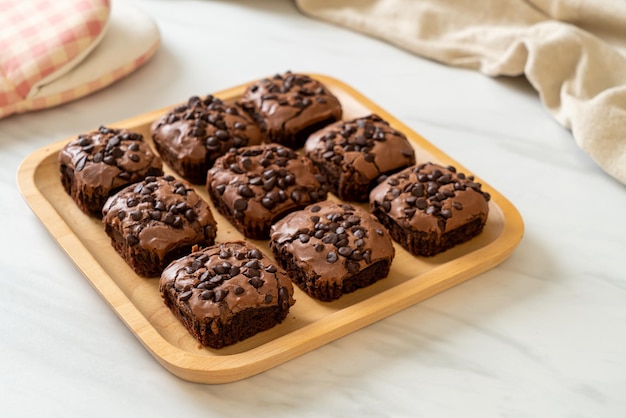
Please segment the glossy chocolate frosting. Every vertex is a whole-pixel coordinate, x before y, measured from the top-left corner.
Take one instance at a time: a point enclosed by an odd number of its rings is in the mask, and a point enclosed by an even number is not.
[[[393,219],[401,227],[410,230],[433,233],[440,237],[444,233],[451,231],[478,218],[483,221],[487,218],[489,209],[488,204],[490,197],[488,193],[482,191],[480,183],[475,182],[473,176],[467,176],[463,173],[458,173],[454,167],[446,167],[429,162],[408,168],[391,176],[371,191],[370,198],[370,204],[372,208],[376,207]]]
[[[109,230],[114,231],[126,240],[131,249],[136,246],[153,253],[163,260],[169,252],[179,248],[196,244],[206,245],[213,244],[217,231],[217,227],[209,206],[194,190],[188,182],[169,176],[161,177],[148,177],[143,181],[125,188],[108,199],[103,209],[103,221]]]
[[[86,200],[97,196],[102,196],[102,203],[95,214],[100,215],[100,209],[109,195],[127,185],[141,180],[146,176],[162,175],[162,161],[150,148],[141,134],[136,133],[125,130],[101,127],[96,131],[82,134],[67,144],[59,153],[58,158],[61,172],[71,170],[74,180],[71,193],[73,197],[79,194]]]
[[[265,144],[232,150],[218,159],[208,173],[207,186],[212,199],[221,201],[225,206],[231,209],[231,214],[236,226],[241,229],[245,224],[269,231],[269,226],[273,221],[287,213],[305,206],[311,203],[326,199],[327,195],[325,180],[307,157],[298,154],[290,148],[276,144]],[[216,203],[218,209],[223,206]]]
[[[368,185],[374,183],[380,176],[395,172],[402,168],[415,164],[415,151],[404,134],[391,127],[388,122],[373,114],[368,116],[346,121],[336,122],[312,134],[307,140],[304,147],[305,152],[315,163],[326,166],[329,171],[336,172],[334,177],[340,178],[343,173],[359,172],[359,180]],[[339,185],[334,185],[337,190]],[[362,200],[367,201],[367,196]]]
[[[169,292],[174,295],[179,304],[188,304],[195,316],[201,319],[219,317],[222,322],[227,322],[232,315],[250,308],[278,306],[290,306],[294,304],[292,283],[284,271],[252,244],[237,241],[216,244],[174,261],[163,271],[160,281],[160,292]]]
[[[306,128],[324,122],[330,122],[341,119],[342,109],[340,102],[323,84],[307,75],[287,72],[283,74],[277,74],[271,78],[262,79],[248,88],[240,101],[246,110],[253,115],[271,141],[279,142],[292,147],[298,147],[296,141],[293,137]]]
[[[381,260],[392,260],[395,255],[395,251],[390,235],[374,216],[361,207],[329,200],[314,204],[286,216],[272,226],[270,237],[270,246],[275,253],[290,253],[308,278],[319,276],[318,280],[337,283]]]
[[[232,148],[238,148],[243,146],[260,144],[265,139],[260,129],[248,114],[236,103],[227,103],[211,95],[202,98],[195,96],[191,97],[186,104],[176,107],[153,123],[152,128],[152,137],[158,150],[166,162],[179,174],[184,177],[190,177],[185,168],[189,165],[203,166],[197,171],[204,172],[203,178],[186,178],[195,183],[204,183],[207,171],[216,159]]]

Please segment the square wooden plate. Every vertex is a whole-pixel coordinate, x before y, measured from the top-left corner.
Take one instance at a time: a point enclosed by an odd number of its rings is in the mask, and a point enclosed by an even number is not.
[[[318,302],[295,288],[296,303],[283,323],[237,344],[218,350],[200,346],[163,303],[158,288],[158,279],[148,279],[137,276],[113,249],[100,221],[89,217],[80,211],[61,186],[57,154],[72,137],[52,144],[33,153],[24,160],[18,171],[18,183],[25,200],[84,275],[147,349],[167,370],[186,380],[210,384],[236,381],[262,372],[388,316],[488,270],[506,259],[521,241],[524,227],[520,214],[508,200],[477,176],[476,178],[491,195],[489,218],[483,232],[476,238],[434,257],[415,257],[396,245],[396,255],[389,276],[370,286],[347,295],[334,302]],[[375,113],[406,134],[415,147],[418,162],[430,161],[453,166],[467,174],[473,174],[402,123],[346,84],[328,76],[310,74],[326,85],[340,100],[344,109],[344,120]],[[141,132],[150,142],[150,123],[172,107],[168,107],[122,121],[109,126]],[[242,235],[215,211],[203,186],[196,186],[196,190],[210,203],[218,224],[217,242],[244,239]],[[236,100],[250,83],[213,94],[223,100]],[[266,241],[252,241],[257,245],[271,255]],[[166,172],[173,174],[166,166]]]

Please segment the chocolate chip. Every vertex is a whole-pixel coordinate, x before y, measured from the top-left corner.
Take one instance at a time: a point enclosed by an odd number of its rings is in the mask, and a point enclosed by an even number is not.
[[[324,237],[322,240],[323,243],[328,244],[336,244],[338,240],[337,234],[331,232],[324,236]]]
[[[418,198],[415,203],[416,207],[421,210],[425,209],[428,205],[428,203],[426,199],[424,198]]]
[[[134,246],[140,243],[139,239],[135,235],[129,234],[126,238],[128,245],[132,247],[133,246]]]
[[[330,263],[334,263],[338,260],[338,256],[336,252],[332,251],[331,251],[327,254],[326,259],[326,261]]]
[[[293,191],[292,191],[290,196],[292,200],[296,203],[299,203],[302,199],[302,195],[299,190],[295,190]]]
[[[173,213],[169,212],[168,211],[162,219],[162,220],[165,224],[169,225],[173,224],[175,217],[175,216]]]
[[[244,289],[240,286],[235,286],[233,290],[235,295],[240,295],[244,293]]]
[[[240,196],[247,197],[253,197],[254,195],[254,191],[252,191],[252,189],[244,184],[241,184],[237,189],[237,194],[238,192]]]
[[[210,289],[206,290],[204,290],[199,294],[200,299],[206,300],[210,300],[214,298],[215,296],[215,291]]]
[[[176,228],[179,228],[183,226],[183,221],[181,217],[176,215],[171,225]]]
[[[191,298],[191,297],[193,293],[191,290],[185,290],[187,291],[183,291],[179,296],[179,300],[182,301],[186,301]]]
[[[199,277],[199,281],[204,282],[210,279],[211,277],[211,273],[207,270],[205,270]]]
[[[349,257],[352,253],[353,251],[350,247],[346,246],[342,246],[338,248],[338,253],[343,256],[345,257]]]
[[[220,285],[223,282],[224,278],[222,275],[217,274],[209,278],[208,282],[216,286]]]
[[[195,211],[191,209],[187,209],[184,213],[185,218],[190,222],[193,222],[197,217],[197,215]]]
[[[422,184],[418,183],[414,185],[411,190],[411,195],[416,197],[420,197],[424,195],[424,187]]]
[[[142,216],[141,211],[137,210],[135,210],[131,212],[130,211],[130,215],[133,220],[136,221],[140,220]]]
[[[248,258],[253,259],[262,259],[263,257],[263,256],[260,250],[256,249],[251,249],[253,250],[248,251],[247,256]]]
[[[248,283],[257,289],[263,286],[264,282],[263,280],[262,280],[258,277],[253,277],[248,280]]]
[[[272,302],[273,300],[273,296],[270,294],[266,294],[264,300],[266,304],[268,304]]]
[[[246,199],[240,198],[238,199],[236,199],[233,204],[234,209],[238,211],[244,211],[247,209],[248,203]]]
[[[270,210],[274,208],[276,206],[276,202],[271,199],[270,197],[266,196],[262,198],[261,202],[264,207]]]
[[[225,262],[221,263],[221,264],[213,266],[213,270],[216,274],[221,275],[225,274],[229,272],[231,266],[230,263]]]
[[[299,235],[299,240],[303,243],[308,243],[310,239],[310,235],[302,233],[302,234]]]
[[[311,206],[309,210],[312,212],[319,212],[321,209],[322,208],[318,205],[315,205]]]

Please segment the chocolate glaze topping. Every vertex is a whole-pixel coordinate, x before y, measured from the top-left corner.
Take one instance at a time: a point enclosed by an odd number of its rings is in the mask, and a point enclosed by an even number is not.
[[[166,162],[181,175],[186,176],[182,164],[203,165],[203,169],[198,171],[205,173],[201,178],[186,178],[194,183],[204,183],[207,170],[211,167],[216,159],[232,148],[237,148],[249,145],[259,144],[263,141],[264,137],[257,125],[241,107],[235,103],[226,103],[210,94],[203,98],[196,96],[190,97],[187,103],[175,108],[154,122],[152,126],[152,136],[158,151],[163,155],[170,153],[174,158],[167,158]]]
[[[231,209],[235,222],[242,224],[249,224],[261,227],[265,226],[268,233],[270,223],[289,212],[301,208],[311,203],[326,199],[327,195],[325,180],[307,157],[298,154],[290,148],[276,144],[264,144],[232,150],[218,159],[208,174],[207,185],[210,194],[214,200],[220,200]]]
[[[283,74],[277,74],[271,78],[265,78],[249,87],[244,94],[240,102],[245,109],[252,115],[272,142],[276,142],[297,149],[311,132],[309,131],[304,135],[298,135],[310,127],[321,128],[320,123],[328,123],[341,119],[342,113],[341,105],[337,98],[331,93],[318,81],[307,75],[287,72]]]
[[[188,182],[167,175],[163,177],[149,176],[143,181],[122,190],[108,200],[103,209],[103,222],[110,228],[125,238],[131,247],[137,245],[146,250],[156,253],[160,259],[164,259],[165,255],[176,248],[200,243],[204,245],[213,244],[217,231],[217,225],[207,203],[196,193]]]
[[[473,176],[467,176],[463,173],[458,173],[454,167],[446,167],[429,162],[408,168],[391,176],[373,190],[370,195],[370,202],[371,208],[376,207],[397,221],[401,227],[416,230],[435,233],[439,235],[457,228],[476,218],[486,219],[488,212],[489,193],[482,191],[480,183],[475,182]]]
[[[368,116],[348,121],[340,121],[330,125],[312,134],[305,143],[305,152],[313,161],[320,165],[324,165],[334,178],[338,178],[344,173],[359,172],[359,180],[367,185],[376,185],[378,180],[381,176],[390,174],[402,168],[415,164],[415,151],[404,134],[392,128],[389,124],[377,115],[373,114]],[[368,193],[358,200],[367,201]],[[332,185],[337,193],[338,185]]]
[[[58,157],[61,172],[73,169],[74,184],[81,190],[71,190],[72,194],[82,193],[88,197],[92,197],[96,194],[102,197],[102,205],[109,195],[127,185],[141,180],[146,176],[162,175],[162,161],[157,155],[153,153],[141,134],[130,132],[126,130],[109,128],[102,126],[96,131],[80,135],[65,146],[60,152]],[[100,217],[101,204],[94,214]]]
[[[368,266],[382,259],[393,259],[395,252],[390,235],[374,216],[359,206],[329,201],[324,201],[309,206],[302,210],[291,213],[272,226],[270,248],[293,254],[308,277],[319,276],[319,280],[337,282],[362,270]]]
[[[233,315],[248,308],[265,307],[294,304],[292,283],[284,271],[253,245],[242,242],[227,242],[208,247],[172,262],[162,273],[160,281],[161,292],[165,289],[176,293],[178,300],[188,304],[194,315],[199,318],[220,317],[224,323]]]

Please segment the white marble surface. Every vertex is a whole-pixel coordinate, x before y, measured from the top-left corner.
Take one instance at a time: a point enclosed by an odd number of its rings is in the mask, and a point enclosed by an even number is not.
[[[575,144],[570,134],[552,120],[525,79],[491,79],[478,73],[446,67],[406,53],[384,43],[300,15],[290,1],[217,1],[131,0],[157,20],[164,42],[159,52],[144,68],[106,90],[62,107],[0,120],[0,277],[0,417],[224,416],[509,417],[626,417],[626,188],[603,173]],[[180,380],[159,365],[81,275],[21,198],[15,180],[18,165],[28,154],[55,140],[183,100],[191,95],[211,92],[288,69],[326,74],[344,80],[480,176],[516,204],[526,223],[525,237],[508,261],[462,285],[253,378],[225,385],[199,385]]]

